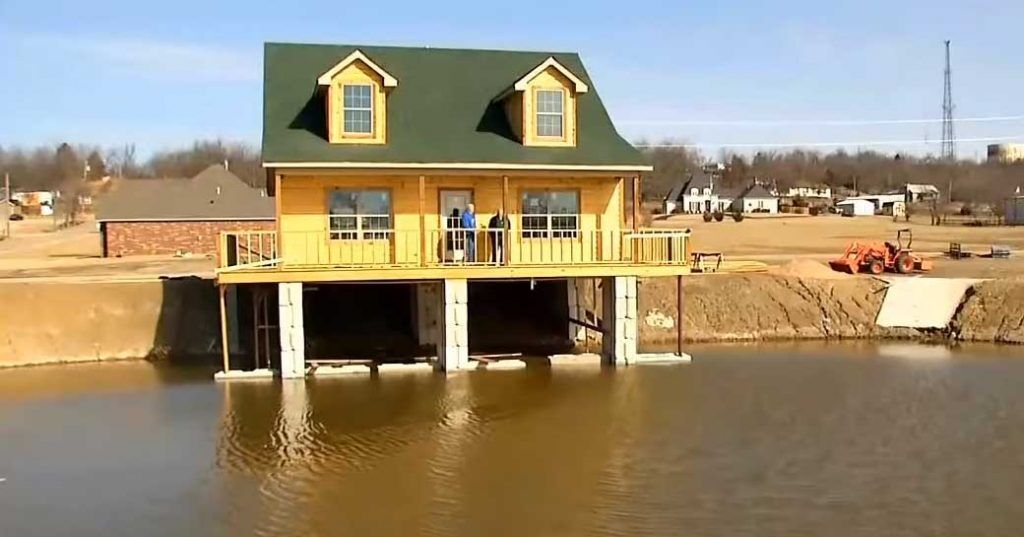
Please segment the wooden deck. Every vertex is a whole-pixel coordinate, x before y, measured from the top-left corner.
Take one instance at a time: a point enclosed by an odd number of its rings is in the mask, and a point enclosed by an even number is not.
[[[381,230],[370,233],[358,240],[339,240],[324,233],[309,233],[301,237],[287,237],[288,251],[281,251],[282,237],[274,231],[230,232],[222,234],[219,248],[217,278],[220,284],[252,283],[434,280],[447,278],[466,279],[507,279],[624,276],[656,277],[690,273],[688,245],[689,233],[685,231],[655,230],[571,231],[545,235],[527,232],[505,232],[494,236],[487,231],[468,232],[458,231],[431,232]],[[472,241],[476,248],[466,247]],[[508,248],[495,248],[497,243]]]

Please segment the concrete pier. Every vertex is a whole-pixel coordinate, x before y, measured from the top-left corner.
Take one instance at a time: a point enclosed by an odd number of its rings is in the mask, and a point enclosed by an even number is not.
[[[441,320],[443,324],[440,331],[441,339],[438,345],[438,357],[436,369],[440,371],[451,372],[466,368],[469,364],[468,341],[468,285],[466,279],[445,279],[442,285],[443,289],[441,299]]]
[[[417,340],[420,345],[438,345],[440,339],[439,334],[440,328],[439,324],[440,312],[438,305],[441,300],[441,284],[434,282],[415,283],[416,291],[415,295],[416,307],[415,311],[416,317]]]
[[[602,357],[605,363],[615,365],[627,365],[636,362],[638,343],[637,316],[637,278],[633,276],[603,278],[602,293],[603,306],[602,327],[604,331],[602,343]]]
[[[286,379],[291,378],[301,378],[305,376],[305,341],[303,311],[303,283],[278,283],[278,296],[279,316],[281,377]]]

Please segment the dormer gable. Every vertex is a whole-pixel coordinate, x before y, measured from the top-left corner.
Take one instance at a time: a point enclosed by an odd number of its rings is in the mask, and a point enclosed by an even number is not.
[[[385,144],[387,139],[387,97],[391,89],[397,87],[399,81],[360,50],[355,50],[317,78],[318,86],[325,88],[327,130],[329,142],[336,144]]]
[[[494,100],[501,102],[507,118],[516,137],[526,146],[575,147],[577,142],[577,98],[590,90],[587,84],[553,57],[549,57],[517,80],[504,92]]]

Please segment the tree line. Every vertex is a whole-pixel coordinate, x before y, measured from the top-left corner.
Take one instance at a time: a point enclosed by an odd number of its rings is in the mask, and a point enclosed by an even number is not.
[[[12,190],[59,190],[71,192],[77,191],[81,184],[109,176],[129,178],[181,178],[192,177],[210,165],[227,163],[232,172],[250,185],[263,186],[264,178],[258,149],[247,144],[226,142],[219,140],[199,140],[186,148],[157,152],[144,161],[138,159],[134,143],[111,148],[63,143],[56,146],[43,146],[31,148],[0,147],[0,173],[10,173]]]
[[[847,152],[841,149],[828,153],[795,149],[782,152],[760,152],[747,156],[726,152],[720,153],[715,161],[724,165],[722,176],[723,187],[737,187],[758,180],[773,184],[782,190],[797,186],[829,185],[835,191],[844,189],[851,192],[880,193],[900,188],[907,183],[932,184],[940,189],[944,200],[981,203],[995,203],[1013,194],[1017,187],[1024,189],[1024,163],[1004,164],[966,160],[948,161],[929,156],[896,155],[870,151]],[[645,198],[661,200],[674,185],[712,160],[697,150],[679,147],[652,147],[644,151],[656,169],[645,177]]]
[[[655,169],[645,177],[645,198],[662,199],[674,185],[712,160],[725,165],[721,179],[725,187],[739,187],[756,179],[773,184],[782,190],[795,186],[827,185],[833,188],[866,193],[879,193],[911,183],[933,184],[941,190],[944,198],[956,201],[992,203],[1011,195],[1018,186],[1024,187],[1024,163],[1006,164],[968,161],[947,161],[928,156],[894,155],[871,151],[847,152],[840,149],[827,154],[799,149],[782,152],[759,152],[749,156],[722,151],[715,160],[697,150],[680,147],[654,147],[643,150]],[[265,180],[258,149],[248,144],[213,140],[198,140],[188,147],[155,153],[141,162],[133,144],[110,148],[66,144],[29,148],[0,148],[0,172],[10,173],[13,188],[20,190],[77,190],[77,185],[108,176],[131,178],[172,177],[191,177],[210,165],[228,163],[230,170],[250,185],[261,187]]]

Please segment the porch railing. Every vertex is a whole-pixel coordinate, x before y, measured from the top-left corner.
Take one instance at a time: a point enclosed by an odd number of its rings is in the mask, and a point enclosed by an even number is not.
[[[323,232],[232,231],[222,233],[218,266],[223,270],[237,269],[327,267],[334,268],[391,267],[400,268],[446,266],[517,266],[627,264],[685,265],[688,261],[688,231],[674,230],[451,230],[436,229],[432,230],[370,230]]]

